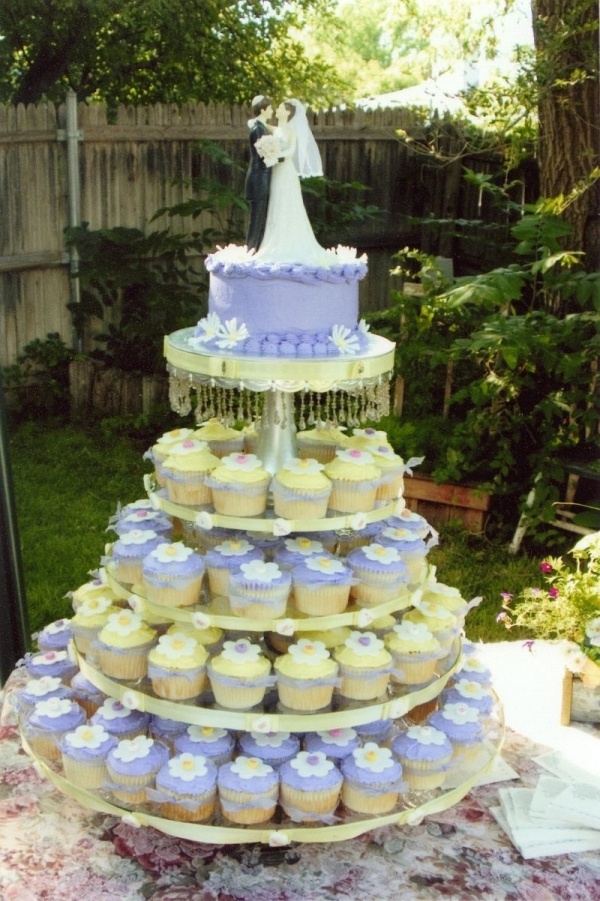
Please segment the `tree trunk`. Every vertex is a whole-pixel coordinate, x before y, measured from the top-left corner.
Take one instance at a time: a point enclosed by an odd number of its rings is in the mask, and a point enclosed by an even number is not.
[[[598,65],[598,9],[596,0],[532,0],[534,36],[538,56],[539,106],[539,140],[538,155],[542,196],[548,198],[567,195],[590,174],[600,161],[600,139]],[[574,229],[569,245],[586,252],[585,266],[590,272],[600,269],[600,179],[566,208],[565,217]]]

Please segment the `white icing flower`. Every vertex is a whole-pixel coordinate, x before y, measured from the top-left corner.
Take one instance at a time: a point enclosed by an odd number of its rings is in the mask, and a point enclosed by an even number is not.
[[[320,737],[324,744],[333,745],[341,748],[345,747],[356,738],[357,732],[351,728],[337,728],[325,731],[318,731],[317,734]]]
[[[63,650],[58,651],[49,651],[37,654],[32,657],[31,663],[36,666],[49,666],[66,661],[68,657],[67,651]]]
[[[321,542],[312,540],[310,538],[303,536],[291,539],[286,539],[284,542],[286,549],[293,553],[297,553],[303,556],[309,556],[323,552],[323,546]]]
[[[331,248],[330,252],[335,254],[340,264],[350,264],[356,262],[367,264],[367,257],[365,253],[358,257],[356,248],[339,244],[335,248]]]
[[[357,465],[369,465],[373,463],[373,455],[367,451],[363,451],[356,448],[351,448],[349,449],[338,449],[336,452],[337,457],[344,462],[351,463]]]
[[[281,732],[271,732],[265,733],[252,731],[251,735],[257,746],[261,747],[280,748],[290,737],[290,733],[285,731]]]
[[[454,614],[445,607],[443,605],[432,602],[422,601],[419,605],[419,610],[423,616],[447,621],[448,626],[456,620]]]
[[[147,499],[143,498],[129,504],[127,504],[127,510],[151,510],[152,508],[151,502]]]
[[[233,348],[238,344],[246,340],[250,334],[246,325],[242,323],[238,326],[236,317],[221,324],[219,331],[219,336],[216,343],[219,348],[224,349]]]
[[[388,565],[397,562],[401,560],[400,554],[396,548],[375,543],[362,547],[363,552],[367,560],[376,561],[384,565]]]
[[[248,250],[246,245],[241,246],[231,243],[223,247],[217,244],[217,252],[213,255],[224,262],[247,262],[254,254],[254,250]]]
[[[309,458],[293,458],[285,463],[283,467],[284,470],[300,475],[318,473],[324,469],[324,465],[320,463],[315,459]]]
[[[171,544],[164,543],[158,546],[155,550],[151,552],[153,557],[159,562],[167,564],[185,562],[194,552],[192,548],[186,546],[181,542]]]
[[[119,700],[112,698],[107,698],[100,709],[99,712],[103,719],[110,721],[118,719],[123,719],[129,715],[129,711],[125,705]]]
[[[196,742],[215,743],[228,735],[227,731],[223,729],[214,727],[193,724],[188,726],[186,731],[187,735],[191,741]]]
[[[367,524],[367,520],[365,514],[361,512],[355,514],[349,519],[348,523],[350,528],[356,531],[360,531],[365,528]]]
[[[71,747],[80,749],[85,748],[93,750],[98,749],[102,744],[108,740],[109,736],[103,726],[91,724],[85,724],[76,728],[74,732],[69,733],[65,736],[65,740]]]
[[[195,755],[186,752],[168,760],[168,766],[170,775],[180,779],[185,782],[191,782],[194,778],[205,776],[207,772],[206,759],[200,755]]]
[[[42,697],[50,692],[55,691],[62,683],[59,677],[42,676],[38,679],[27,682],[25,689],[26,693],[35,697]]]
[[[474,723],[478,722],[478,712],[476,708],[464,703],[451,703],[445,705],[441,710],[442,717],[458,725],[463,725],[469,723]]]
[[[358,325],[358,330],[366,336],[370,331],[370,324],[364,319],[360,319]]]
[[[302,751],[297,754],[295,758],[290,761],[291,767],[297,771],[299,776],[303,778],[308,778],[312,776],[320,777],[324,777],[333,769],[334,765],[332,761],[327,758],[323,752],[310,752]]]
[[[242,556],[254,549],[253,545],[245,539],[237,538],[239,539],[229,539],[215,546],[215,548],[219,553],[226,557]]]
[[[277,580],[281,575],[281,571],[276,563],[259,560],[255,560],[242,564],[240,568],[245,577],[249,580],[267,584]]]
[[[375,773],[381,773],[386,769],[394,766],[391,749],[379,746],[373,742],[367,742],[363,747],[355,749],[352,753],[356,764],[359,768],[368,770]]]
[[[370,442],[377,442],[381,444],[387,443],[387,435],[385,431],[373,429],[372,427],[366,427],[365,429],[355,428],[353,430],[353,437],[359,437],[369,441]]]
[[[326,573],[344,573],[345,569],[344,564],[337,558],[326,556],[313,556],[306,560],[305,566],[312,571]]]
[[[53,719],[58,718],[67,714],[72,710],[72,702],[67,699],[61,699],[57,697],[53,697],[43,701],[38,702],[35,706],[35,715],[44,716]]]
[[[414,533],[406,529],[399,529],[391,527],[385,527],[381,533],[382,537],[385,537],[395,541],[400,541],[420,543],[421,539],[420,535],[418,533]]]
[[[211,515],[207,512],[204,511],[197,514],[194,521],[196,526],[197,526],[205,531],[210,531],[213,527],[213,519]]]
[[[159,511],[142,509],[133,512],[129,514],[120,521],[123,523],[134,524],[138,524],[142,522],[151,522],[159,518],[161,515]]]
[[[173,443],[177,443],[192,437],[194,433],[192,429],[188,428],[182,428],[180,429],[174,429],[165,433],[157,439],[156,444],[159,445],[169,445]],[[135,502],[142,505],[145,502]]]
[[[488,670],[479,658],[475,656],[471,656],[464,661],[460,671],[467,673],[484,673]]]
[[[144,611],[145,607],[144,599],[134,594],[131,594],[128,599],[128,604],[131,609],[136,613],[142,615]]]
[[[70,621],[66,619],[61,619],[53,622],[47,625],[43,630],[45,633],[54,635],[59,634],[69,628]]]
[[[258,777],[262,777],[266,776],[273,771],[272,767],[255,757],[238,756],[231,765],[231,771],[238,775],[242,779],[252,779]]]
[[[376,464],[379,458],[386,458],[400,465],[404,464],[402,460],[388,444],[382,444],[370,446],[370,451],[374,456]]]
[[[359,628],[365,628],[369,626],[374,620],[374,616],[368,609],[364,608],[359,610],[356,617],[356,623]]]
[[[282,537],[289,534],[292,530],[290,523],[286,520],[282,518],[275,518],[273,525],[273,535],[276,537]]]
[[[262,467],[262,462],[256,455],[252,454],[241,453],[232,453],[222,458],[221,463],[227,470],[232,471],[250,472]]]
[[[480,700],[488,696],[489,692],[478,682],[466,679],[460,679],[454,684],[453,688],[463,697],[468,698],[472,698],[476,700]]]
[[[408,737],[418,742],[419,744],[440,746],[446,743],[446,739],[445,734],[431,726],[419,726],[415,725],[408,728],[407,733]]]
[[[148,756],[154,744],[154,740],[145,736],[139,735],[132,739],[124,739],[119,742],[113,753],[116,758],[124,762],[131,762],[138,759],[142,759]]]
[[[221,657],[234,663],[243,665],[247,663],[253,663],[259,660],[261,652],[260,646],[252,644],[248,639],[240,639],[237,641],[225,641]]]
[[[211,617],[203,612],[196,611],[192,614],[191,621],[195,629],[202,631],[211,627]]]
[[[122,535],[119,540],[122,545],[127,546],[140,546],[157,538],[157,534],[152,530],[142,530],[136,529]]]
[[[372,632],[362,632],[354,631],[344,642],[345,646],[347,647],[358,656],[376,656],[384,647],[383,642]]]
[[[290,619],[283,619],[275,622],[275,630],[277,634],[288,637],[294,635],[295,631],[295,624],[294,620]]]
[[[311,641],[305,638],[301,638],[297,643],[289,647],[288,652],[293,658],[295,663],[310,666],[315,666],[328,659],[331,655],[322,641]]]
[[[431,631],[424,623],[416,623],[409,620],[404,620],[393,628],[393,630],[401,639],[418,644],[432,641],[433,635]]]
[[[208,446],[207,442],[197,439],[190,438],[173,446],[169,451],[169,456],[186,456],[206,450]]]
[[[220,332],[221,326],[221,322],[217,314],[211,311],[208,316],[202,319],[197,323],[197,327],[200,331],[200,334],[195,334],[190,343],[197,342],[202,343],[216,338]]]
[[[124,609],[116,613],[109,615],[107,623],[107,627],[110,632],[123,637],[129,636],[141,628],[142,624],[142,620],[141,615],[130,610]]]
[[[85,598],[77,610],[77,616],[78,618],[94,617],[103,613],[112,606],[113,602],[111,598],[104,596],[98,596],[91,598]]]
[[[197,645],[197,641],[193,636],[179,632],[175,632],[170,634],[160,636],[158,644],[158,651],[163,655],[170,660],[174,660],[193,655]]]
[[[341,325],[334,325],[332,329],[332,333],[329,339],[335,346],[341,354],[348,355],[359,353],[360,345],[358,338],[348,327]]]
[[[274,731],[272,726],[272,722],[270,717],[266,716],[261,716],[253,720],[251,726],[251,732],[265,733],[266,734]]]

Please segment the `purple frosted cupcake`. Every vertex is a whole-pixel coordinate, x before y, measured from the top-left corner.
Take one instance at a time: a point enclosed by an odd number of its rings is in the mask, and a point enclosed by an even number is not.
[[[164,539],[151,529],[137,529],[123,534],[112,546],[107,567],[118,581],[125,584],[136,584],[142,582],[142,562],[149,553],[163,543]]]
[[[74,694],[71,689],[65,685],[58,676],[42,676],[41,678],[29,680],[23,688],[16,693],[16,709],[22,714],[31,711],[37,703],[47,700],[53,697],[72,699]]]
[[[392,751],[373,742],[368,742],[363,747],[356,749],[342,761],[341,768],[344,779],[342,790],[342,801],[349,810],[369,815],[379,815],[391,811],[397,804],[400,792],[407,787],[402,778],[402,765],[392,757]]]
[[[86,719],[85,713],[75,701],[65,698],[52,697],[44,701],[38,702],[28,716],[25,727],[25,734],[34,753],[39,756],[52,760],[61,760],[60,741],[65,733],[73,730],[84,723]]]
[[[373,722],[357,725],[354,728],[359,737],[364,741],[373,741],[378,744],[383,744],[389,741],[393,733],[394,721],[391,719],[382,719]]]
[[[360,606],[372,606],[394,598],[404,593],[407,595],[407,607],[409,603],[407,588],[408,580],[408,570],[399,553],[396,549],[382,544],[377,542],[357,548],[348,555],[347,562],[354,574],[356,582],[351,591]]]
[[[281,805],[288,817],[295,822],[327,821],[332,818],[338,805],[343,779],[342,774],[333,761],[327,758],[323,752],[300,751],[294,758],[283,765],[280,770],[281,784]]]
[[[104,784],[107,772],[106,767],[106,756],[116,745],[116,740],[106,732],[102,726],[87,723],[79,726],[73,731],[68,732],[61,738],[60,747],[63,766],[66,778],[73,784],[85,789],[98,789]]]
[[[442,693],[441,699],[444,704],[465,703],[476,708],[482,716],[487,716],[491,714],[495,703],[495,698],[493,692],[483,684],[478,681],[467,678],[460,678]]]
[[[419,532],[387,525],[380,531],[377,540],[379,544],[395,548],[399,553],[402,562],[407,566],[408,582],[411,586],[421,585],[426,575],[426,558],[429,548],[428,544]]]
[[[37,636],[37,643],[40,651],[66,650],[73,635],[73,627],[70,619],[59,619],[47,625]]]
[[[352,753],[360,745],[356,730],[352,728],[334,728],[334,729],[307,734],[304,739],[304,749],[310,753],[320,751],[328,757],[338,763]]]
[[[122,739],[109,753],[106,759],[107,771],[111,790],[117,799],[130,803],[142,803],[146,798],[146,788],[153,780],[159,770],[166,762],[169,756],[169,752],[165,746],[148,737],[139,735],[133,739]]]
[[[32,677],[55,676],[59,677],[63,682],[68,683],[78,670],[78,666],[71,658],[66,650],[51,651],[40,652],[36,654],[26,655],[25,662],[27,671]]]
[[[480,720],[479,712],[476,708],[464,702],[447,703],[428,717],[427,724],[443,732],[449,739],[453,746],[456,757],[460,757],[463,762],[472,757],[473,752],[477,752],[485,736],[485,731]]]
[[[229,583],[231,574],[239,571],[242,565],[255,560],[264,560],[263,552],[241,536],[227,539],[206,552],[205,563],[210,589],[213,595],[227,596],[229,591]]]
[[[322,555],[326,553],[324,545],[321,541],[308,536],[298,536],[291,538],[285,538],[282,544],[277,551],[274,558],[274,562],[284,571],[291,571],[296,566],[303,563],[310,557],[317,555]]]
[[[161,543],[142,560],[142,578],[148,600],[157,604],[177,607],[193,605],[199,601],[205,569],[204,561],[201,555],[181,542],[175,543]]]
[[[413,725],[398,735],[392,742],[392,750],[402,764],[405,778],[410,788],[417,791],[438,788],[443,784],[453,753],[453,748],[447,736],[442,732],[432,726]]]
[[[100,690],[80,672],[77,672],[71,680],[70,684],[73,694],[73,699],[77,701],[84,710],[87,716],[90,717],[102,706],[106,698],[103,692]]]
[[[173,525],[171,519],[162,512],[152,509],[137,509],[120,518],[111,527],[120,537],[132,531],[143,530],[152,530],[164,540],[170,537],[173,529]]]
[[[254,560],[241,565],[240,571],[231,575],[229,581],[229,601],[232,612],[239,616],[260,619],[274,619],[284,615],[291,589],[291,575],[280,570],[276,563]]]
[[[342,613],[347,607],[354,578],[351,569],[338,558],[326,554],[312,556],[293,568],[292,573],[294,604],[299,611],[310,616],[324,616]]]
[[[189,753],[193,755],[200,755],[208,759],[217,767],[232,761],[235,744],[232,734],[224,729],[207,726],[202,726],[193,724],[187,726],[182,733],[177,736],[174,742],[174,748],[177,753]]]
[[[211,761],[201,755],[194,755],[190,753],[182,753],[169,760],[156,774],[155,785],[157,789],[148,792],[150,798],[157,802],[161,815],[167,818],[187,822],[202,822],[210,817],[215,811],[217,769]]]
[[[279,792],[279,774],[273,767],[256,757],[251,758],[241,755],[232,762],[219,767],[217,783],[222,812],[226,819],[239,824],[251,824],[262,823],[270,819],[274,814]]]
[[[276,769],[296,755],[301,747],[298,737],[288,732],[272,732],[266,733],[251,732],[240,735],[239,745],[243,754],[248,757],[256,757]]]
[[[471,654],[466,656],[460,669],[455,675],[455,681],[464,678],[471,681],[476,681],[487,687],[492,683],[492,675],[489,669],[476,654]]]
[[[419,514],[407,508],[405,508],[402,512],[385,520],[383,525],[396,529],[404,529],[418,534],[424,538],[433,531],[425,518]]]
[[[149,714],[138,710],[131,710],[124,706],[122,702],[113,698],[107,698],[102,705],[91,718],[90,722],[95,725],[101,725],[106,731],[117,739],[131,739],[146,733],[150,720]]]
[[[157,715],[151,715],[147,728],[149,736],[163,743],[173,752],[175,748],[175,740],[184,733],[187,727],[186,723]]]

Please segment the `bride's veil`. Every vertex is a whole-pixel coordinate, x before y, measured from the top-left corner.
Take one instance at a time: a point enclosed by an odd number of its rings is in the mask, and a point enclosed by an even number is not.
[[[296,146],[293,157],[294,166],[301,177],[319,176],[323,175],[321,156],[315,139],[310,129],[304,106],[296,98],[286,101],[295,107],[295,113],[289,124],[295,129],[297,137]]]

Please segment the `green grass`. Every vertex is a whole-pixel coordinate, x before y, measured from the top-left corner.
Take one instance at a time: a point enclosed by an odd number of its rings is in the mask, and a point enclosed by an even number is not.
[[[98,426],[84,427],[43,422],[28,422],[13,428],[10,444],[26,590],[31,631],[35,632],[51,620],[71,614],[70,602],[64,595],[88,580],[88,573],[99,566],[106,542],[114,539],[114,533],[106,532],[109,516],[114,513],[118,501],[124,504],[144,496],[143,476],[151,467],[141,458],[151,439],[128,439],[110,436]],[[440,546],[430,553],[429,559],[437,568],[437,580],[459,588],[466,599],[483,596],[484,602],[469,614],[466,633],[473,640],[497,641],[520,637],[516,632],[508,632],[495,621],[500,608],[500,592],[507,591],[517,594],[521,588],[540,583],[539,557],[509,556],[505,546],[493,545],[480,536],[472,536],[457,527],[447,527],[441,534]]]

